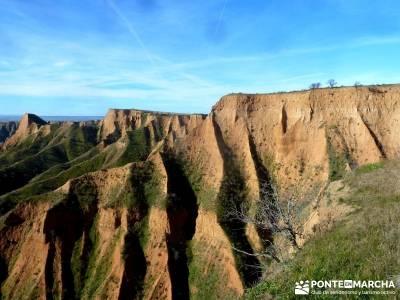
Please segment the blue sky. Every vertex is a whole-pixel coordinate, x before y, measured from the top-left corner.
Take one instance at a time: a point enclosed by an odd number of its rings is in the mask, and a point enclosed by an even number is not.
[[[306,88],[313,82],[324,82],[334,77],[340,85],[350,85],[357,81],[366,84],[400,82],[400,2],[396,0],[369,1],[365,0],[259,0],[248,1],[230,0],[31,0],[0,0],[0,115],[30,112],[42,115],[104,115],[108,108],[131,108],[181,112],[209,112],[212,106],[222,95],[233,92],[268,92]]]

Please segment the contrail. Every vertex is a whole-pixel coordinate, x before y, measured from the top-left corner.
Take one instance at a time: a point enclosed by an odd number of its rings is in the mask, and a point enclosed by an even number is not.
[[[217,24],[214,34],[215,35],[217,35],[219,31],[223,16],[224,16],[224,14],[227,4],[228,0],[225,0],[224,3],[223,7],[220,14]]]
[[[120,19],[126,27],[129,32],[134,38],[140,46],[145,53],[147,58],[151,65],[156,66],[159,61],[163,62],[170,66],[174,66],[171,62],[165,59],[159,58],[157,56],[153,56],[147,48],[132,24],[119,9],[113,1],[114,0],[106,0],[106,1],[110,7],[114,12]],[[185,72],[177,72],[176,74],[183,78],[195,83],[199,84],[199,83],[207,86],[211,85],[203,81],[203,80]],[[220,17],[222,19],[223,12]],[[226,0],[224,7],[226,6]]]
[[[150,53],[142,40],[130,21],[123,15],[119,9],[112,0],[107,0],[107,2],[116,15],[118,16],[127,28],[130,33],[134,38],[145,53],[147,59],[150,63],[150,64],[154,65],[154,61],[151,54]]]

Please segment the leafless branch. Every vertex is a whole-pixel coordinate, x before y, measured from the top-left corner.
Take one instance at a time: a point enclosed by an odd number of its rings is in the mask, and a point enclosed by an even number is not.
[[[260,186],[259,197],[255,211],[249,211],[249,207],[247,203],[242,203],[239,205],[231,205],[232,209],[229,213],[229,217],[238,220],[244,224],[253,225],[257,232],[262,233],[260,236],[262,240],[263,249],[252,253],[237,248],[233,246],[234,251],[251,256],[266,260],[273,260],[277,262],[281,262],[283,258],[282,251],[273,240],[279,236],[285,240],[296,250],[300,249],[298,240],[302,234],[302,227],[299,218],[299,205],[304,199],[306,186],[305,182],[298,183],[284,189],[279,189],[277,185],[272,182],[263,182]]]

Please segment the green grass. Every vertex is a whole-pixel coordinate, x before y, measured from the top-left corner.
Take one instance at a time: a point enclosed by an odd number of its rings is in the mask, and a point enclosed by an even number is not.
[[[232,161],[223,178],[217,200],[219,202],[216,210],[218,222],[224,231],[229,240],[235,248],[239,249],[248,253],[252,253],[252,248],[250,243],[246,234],[246,224],[240,220],[231,216],[232,211],[240,211],[242,205],[247,203],[248,209],[250,205],[249,200],[249,193],[243,173],[240,167],[236,166]],[[258,265],[259,261],[256,257],[250,256],[238,251],[233,251],[236,267],[244,286],[251,286],[257,279],[260,273],[253,267]]]
[[[33,196],[38,195],[49,192],[57,188],[62,185],[70,179],[80,176],[86,173],[98,170],[102,167],[107,154],[103,152],[90,159],[78,164],[74,165],[68,169],[59,173],[53,177],[39,181],[35,181],[17,190],[10,193],[4,195],[0,197],[0,215],[6,212],[17,204],[17,203],[24,202],[29,198]]]
[[[189,266],[189,277],[190,295],[192,300],[217,299],[226,299],[233,300],[239,298],[235,291],[226,286],[228,281],[228,277],[224,268],[224,262],[221,257],[216,257],[215,253],[209,252],[214,257],[209,257],[207,254],[207,249],[209,245],[206,244],[202,241],[191,241],[187,249],[187,254]]]
[[[333,146],[329,138],[327,138],[327,148],[329,164],[329,179],[332,181],[338,180],[344,177],[346,173],[346,166],[347,162],[346,157],[345,155],[337,151]]]
[[[96,128],[93,126],[87,126],[81,127],[77,123],[72,125],[65,133],[56,126],[49,135],[42,137],[40,136],[31,141],[34,136],[29,137],[23,144],[10,149],[0,156],[0,160],[4,160],[0,172],[0,180],[2,184],[0,187],[0,194],[4,194],[25,185],[36,176],[46,171],[55,166],[62,165],[78,157],[96,145]]]
[[[73,195],[72,201],[77,200],[79,204],[81,210],[85,212],[89,211],[90,207],[92,207],[96,202],[98,197],[97,196],[97,186],[93,183],[90,181],[77,181],[79,182],[74,182],[71,184],[70,197],[70,199]]]
[[[117,162],[118,167],[126,164],[132,162],[144,161],[150,153],[150,145],[147,143],[149,142],[146,135],[146,128],[139,128],[139,129],[132,131],[127,132],[127,146],[124,152]]]
[[[33,178],[29,183],[33,183],[47,180],[57,176],[61,174],[61,173],[82,163],[85,163],[85,161],[96,160],[98,156],[100,153],[100,149],[97,147],[93,147],[88,151],[76,158],[63,164],[58,164],[52,167],[38,175]]]
[[[194,161],[189,161],[182,156],[177,157],[177,160],[180,165],[192,188],[196,196],[199,206],[204,210],[214,211],[217,207],[216,200],[218,192],[214,189],[205,183],[203,179],[206,175],[202,171],[202,162],[205,158],[199,157]]]
[[[83,281],[82,275],[85,270],[83,270],[83,266],[81,260],[81,253],[83,240],[82,236],[78,241],[76,241],[72,252],[71,261],[70,266],[71,264],[71,269],[74,279],[74,286],[76,294],[79,295],[83,287],[84,282]]]
[[[294,290],[295,282],[301,280],[318,280],[341,279],[368,280],[387,280],[389,276],[398,274],[400,267],[400,224],[398,220],[400,213],[400,188],[398,184],[400,180],[400,162],[389,163],[372,166],[367,166],[360,171],[350,174],[346,179],[346,183],[352,187],[353,192],[351,196],[343,200],[348,204],[357,207],[351,215],[336,224],[333,229],[326,233],[320,233],[307,243],[301,251],[288,264],[281,267],[275,275],[268,278],[256,287],[247,291],[245,299],[262,299],[268,295],[281,299],[295,299]],[[371,296],[365,295],[364,299],[380,299],[378,295]],[[337,299],[330,296],[324,296],[323,299]],[[353,299],[353,296],[343,296],[343,299]],[[307,298],[315,299],[312,295]],[[387,299],[386,295],[381,299]]]
[[[149,230],[149,222],[148,211],[151,206],[161,207],[163,204],[162,202],[161,191],[159,183],[159,175],[156,171],[152,162],[146,160],[146,162],[134,165],[131,171],[130,177],[128,180],[128,186],[126,195],[124,197],[123,205],[129,209],[134,209],[138,211],[141,216],[140,220],[134,224],[133,230],[139,239],[142,249],[144,249],[147,244],[150,235]]]
[[[91,239],[94,241],[94,249],[90,256],[88,267],[84,280],[85,284],[81,295],[81,299],[94,299],[95,295],[99,293],[98,289],[104,284],[107,276],[111,270],[112,258],[113,253],[118,242],[121,238],[122,230],[120,229],[116,231],[109,246],[106,251],[103,257],[98,261],[99,249],[97,233],[94,228]]]
[[[379,163],[374,163],[368,164],[361,166],[354,171],[358,174],[367,173],[383,168],[384,166],[383,162],[377,162]]]
[[[151,161],[147,161],[145,162],[135,163],[131,169],[128,181],[122,186],[114,187],[111,191],[111,195],[109,200],[107,206],[115,208],[116,207],[121,207],[134,208],[142,205],[151,206],[164,207],[164,206],[160,184],[160,176]]]
[[[86,173],[108,168],[124,165],[131,162],[144,161],[150,152],[147,128],[141,128],[127,133],[126,142],[126,147],[120,150],[115,143],[103,149],[95,146],[97,142],[97,127],[93,125],[81,126],[76,122],[66,129],[58,124],[51,124],[51,133],[45,136],[38,134],[30,136],[21,144],[0,153],[0,160],[1,164],[0,175],[1,184],[0,191],[0,213],[3,214],[16,205],[35,195],[43,194],[58,188],[70,179],[78,177]],[[159,193],[148,183],[145,188],[147,193],[152,194],[149,198],[153,199]]]
[[[38,134],[34,134],[29,137],[20,144],[20,145],[7,148],[7,150],[3,152],[0,152],[0,164],[3,168],[10,165],[34,155],[35,155],[47,146],[49,142],[53,139],[57,132],[59,128],[58,124],[51,124],[51,133],[45,136],[42,136]]]
[[[26,184],[30,179],[51,167],[53,165],[66,162],[68,159],[63,148],[59,145],[43,150],[34,156],[18,162],[0,170],[0,180],[2,184],[0,188],[0,195],[10,191],[20,187]]]
[[[68,158],[68,160],[72,160],[86,152],[97,144],[97,128],[94,126],[87,126],[81,127],[78,123],[74,123],[67,134],[68,138],[63,142]]]
[[[112,167],[116,166],[115,162],[110,164],[110,157],[114,157],[119,155],[117,148],[111,145],[101,150],[97,147],[92,148],[87,152],[71,161],[66,163],[53,166],[33,179],[26,185],[17,190],[11,192],[7,194],[0,196],[0,214],[2,214],[19,202],[23,202],[29,197],[49,192],[61,186],[70,179],[75,178],[87,173],[96,171],[106,167]]]
[[[149,217],[147,213],[146,215],[142,217],[142,219],[136,224],[137,232],[141,248],[144,249],[148,243],[150,238],[149,225]]]

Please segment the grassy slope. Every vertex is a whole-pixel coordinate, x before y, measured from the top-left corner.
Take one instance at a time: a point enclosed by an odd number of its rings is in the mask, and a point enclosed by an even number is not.
[[[29,138],[20,145],[13,147],[6,151],[0,154],[0,179],[2,183],[0,190],[0,194],[3,194],[27,184],[32,178],[54,166],[68,162],[78,157],[90,149],[95,146],[97,129],[93,126],[85,126],[81,127],[78,123],[74,123],[65,133],[57,124],[53,124],[50,134],[45,136],[33,136]]]
[[[353,192],[351,196],[343,201],[358,208],[327,233],[317,236],[308,242],[296,256],[273,277],[268,279],[246,293],[245,299],[264,299],[268,297],[283,299],[295,299],[294,290],[295,282],[301,280],[347,279],[362,280],[386,280],[391,275],[399,274],[400,266],[400,225],[399,221],[400,211],[400,162],[386,162],[382,164],[378,164],[363,166],[345,178],[345,182],[351,186]],[[314,296],[325,299],[337,299],[338,296]],[[379,299],[378,296],[367,296],[363,299]],[[354,299],[350,297],[340,296],[344,299]],[[310,295],[307,299],[314,299]],[[381,298],[388,299],[387,295]]]
[[[47,145],[55,135],[59,128],[59,124],[51,124],[51,133],[45,136],[42,136],[37,133],[32,135],[22,142],[18,147],[14,146],[7,148],[7,150],[3,152],[0,152],[0,162],[1,168],[5,167],[9,165],[17,162],[24,159],[37,153]]]
[[[68,139],[60,139],[59,135],[53,135],[51,139],[46,138],[46,143],[40,140],[40,146],[44,149],[34,156],[29,156],[23,160],[11,165],[7,168],[0,170],[0,180],[4,174],[4,179],[10,181],[11,176],[17,176],[18,178],[12,181],[22,187],[5,195],[0,196],[0,215],[4,213],[20,202],[29,199],[30,197],[51,191],[61,186],[70,179],[80,176],[86,173],[96,171],[101,169],[125,165],[130,162],[135,162],[145,160],[150,152],[150,147],[148,139],[143,128],[138,129],[128,134],[124,141],[125,146],[121,148],[114,143],[103,149],[94,146],[94,142],[92,140],[85,142],[88,138],[88,134],[82,129],[73,127],[67,135]],[[11,157],[17,152],[25,149],[19,146],[17,149],[3,154],[4,156]],[[61,149],[62,156],[54,154],[55,149]],[[39,165],[41,170],[30,167],[30,165]],[[89,137],[95,138],[94,132],[90,132]],[[15,172],[17,167],[22,172]],[[21,186],[22,182],[28,184]],[[23,176],[29,176],[22,180]],[[52,152],[47,152],[49,148]],[[29,170],[28,174],[25,170]],[[8,186],[12,186],[9,182]]]

